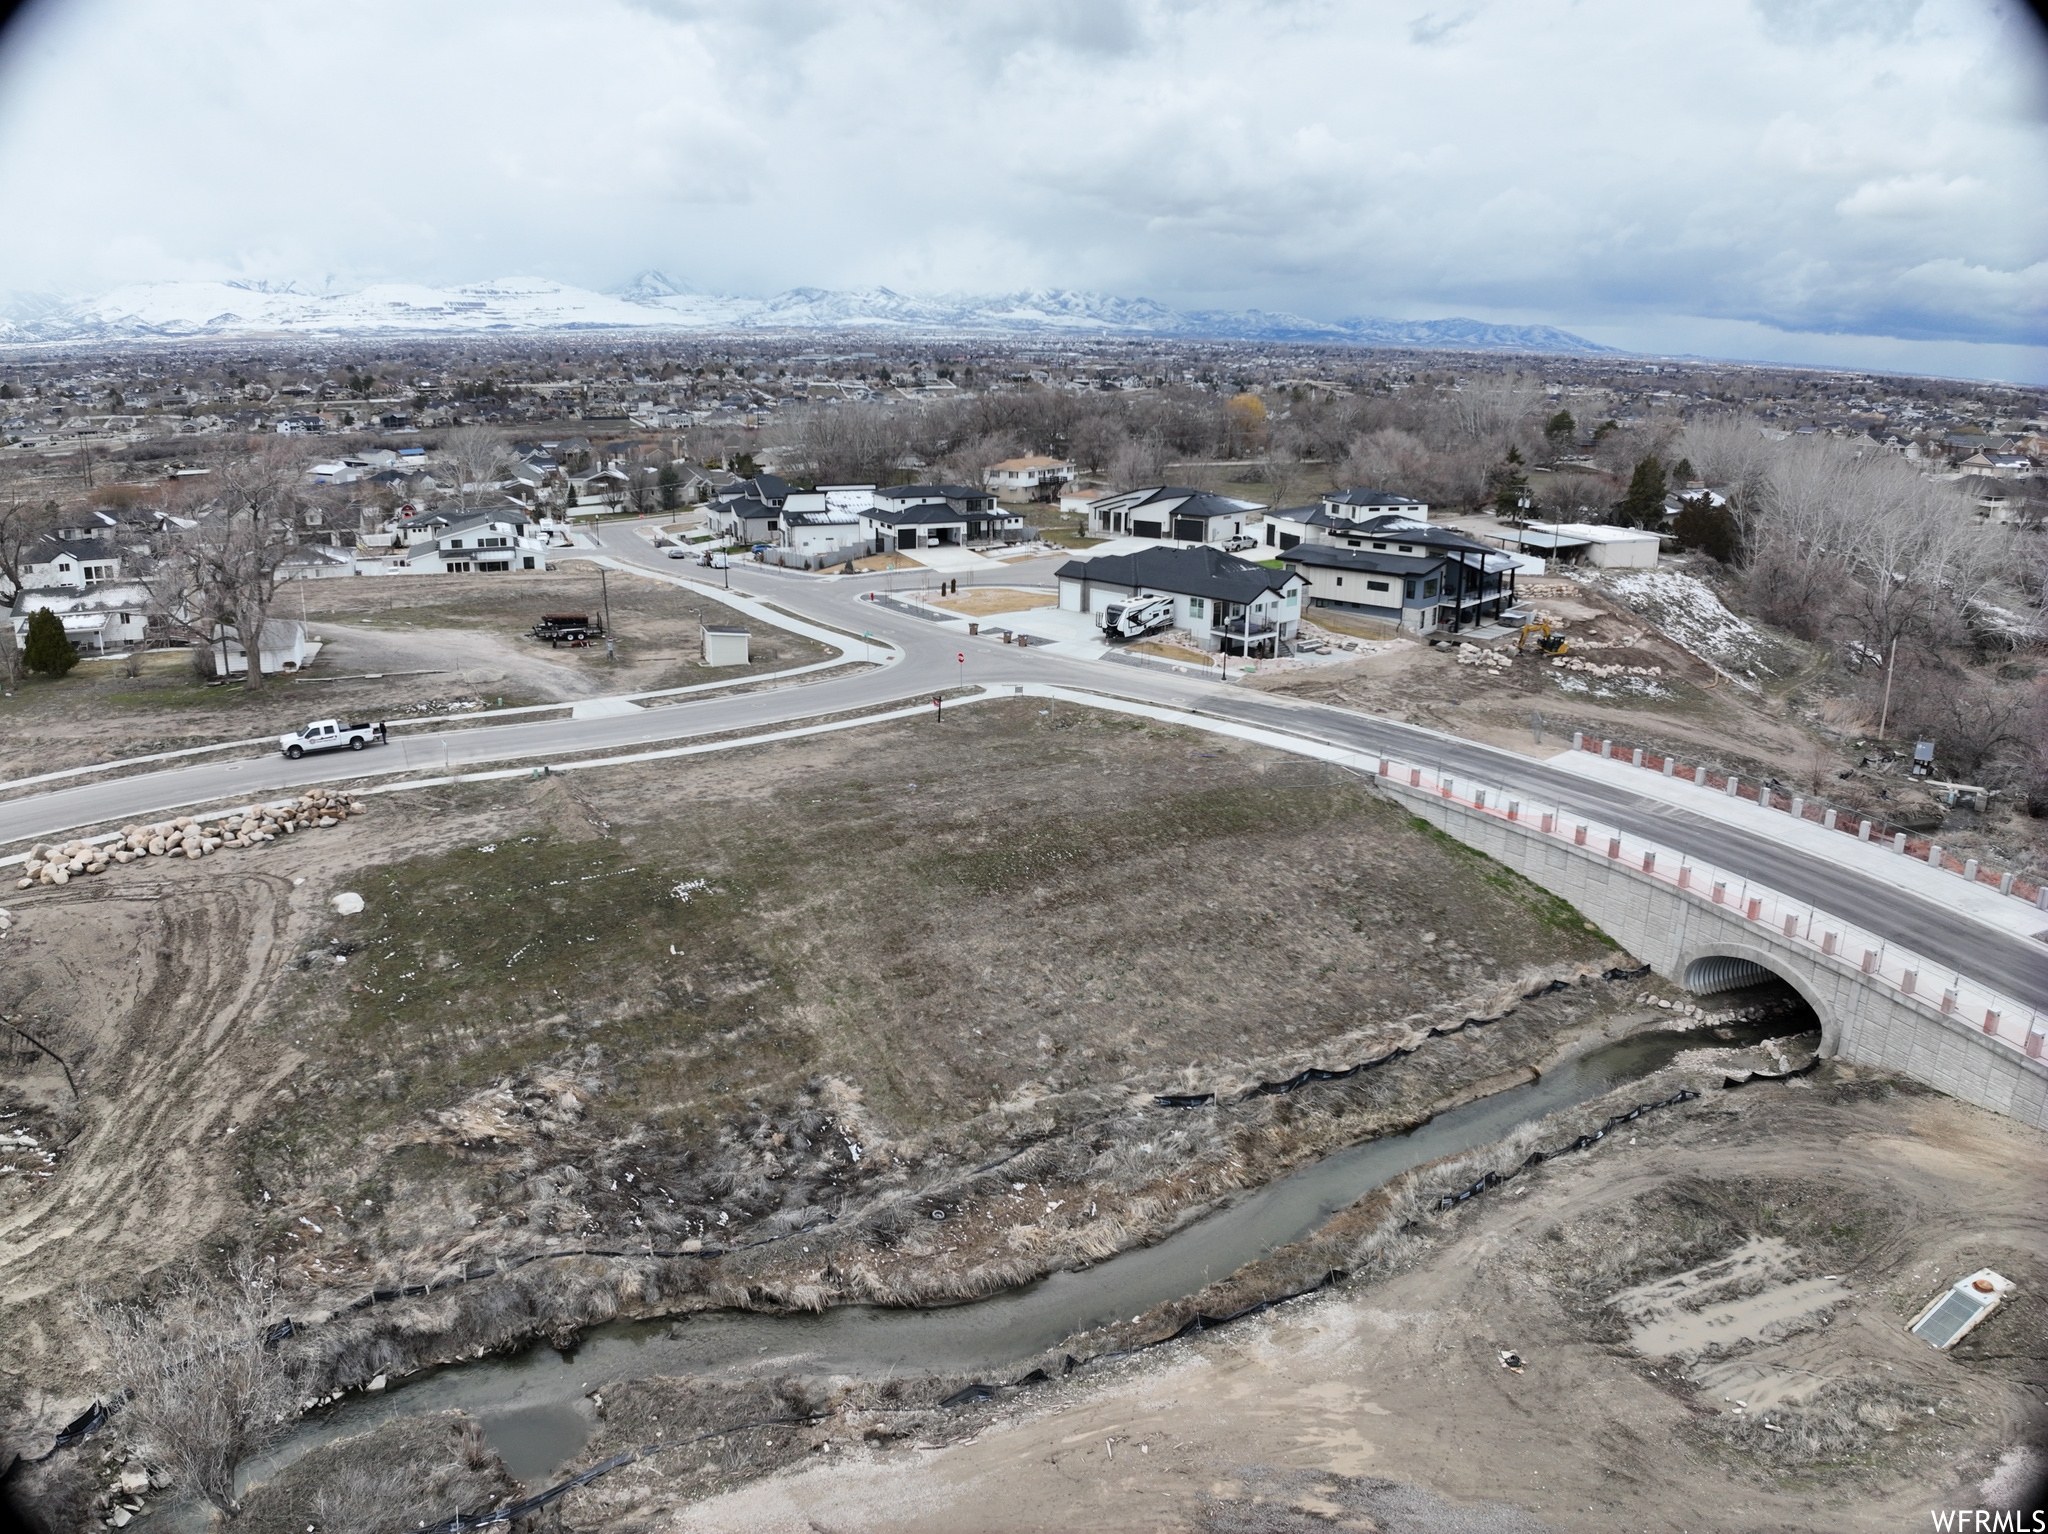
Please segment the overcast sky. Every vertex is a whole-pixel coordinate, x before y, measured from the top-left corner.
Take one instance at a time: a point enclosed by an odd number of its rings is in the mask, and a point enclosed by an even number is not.
[[[1197,306],[1550,323],[1631,348],[2048,380],[2048,67],[2035,21],[2011,0],[1431,0],[636,0],[355,0],[335,6],[253,0],[40,0],[0,39],[0,290],[89,296],[127,281],[253,277],[348,289],[381,279],[448,283],[530,274],[606,289],[650,266],[707,293],[881,285],[917,293],[1065,286]]]

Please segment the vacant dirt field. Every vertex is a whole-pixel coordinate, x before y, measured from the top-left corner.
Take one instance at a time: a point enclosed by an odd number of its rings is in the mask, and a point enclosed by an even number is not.
[[[744,621],[722,604],[665,582],[617,573],[607,578],[618,660],[609,661],[601,644],[587,649],[551,648],[528,633],[543,612],[604,613],[601,582],[593,567],[574,563],[557,573],[506,576],[382,577],[314,582],[285,591],[276,612],[297,620],[302,597],[310,635],[324,641],[316,660],[299,677],[274,677],[255,695],[238,683],[212,687],[193,675],[186,651],[148,655],[141,678],[127,678],[119,661],[86,661],[61,680],[34,676],[0,706],[10,778],[217,741],[275,735],[310,717],[392,718],[559,701],[747,677],[829,658],[824,646],[780,629]],[[699,624],[737,622],[753,631],[748,667],[703,668]]]
[[[1176,1529],[1302,1534],[1315,1530],[1890,1530],[1925,1526],[1931,1507],[2031,1506],[2048,1422],[2048,1217],[2048,1145],[2005,1119],[1847,1069],[1729,1092],[1681,1065],[1628,1091],[1631,1099],[1686,1078],[1707,1089],[1700,1101],[1650,1117],[1587,1153],[1554,1161],[1451,1214],[1422,1218],[1391,1262],[1362,1259],[1350,1283],[1254,1319],[978,1406],[937,1409],[942,1382],[784,1381],[780,1395],[830,1415],[740,1454],[649,1460],[576,1495],[563,1514],[575,1527],[741,1531]],[[758,1403],[678,1381],[644,1380],[614,1394],[589,1459],[697,1422],[743,1419]],[[2018,1280],[2021,1295],[1947,1355],[1908,1335],[1903,1324],[1944,1284],[1983,1265]],[[1164,1336],[1177,1316],[1130,1329]]]
[[[936,600],[931,604],[966,616],[978,618],[1003,613],[1055,606],[1058,598],[1052,593],[997,589],[973,589],[956,596]]]
[[[597,1239],[739,1242],[840,1214],[836,1237],[805,1259],[780,1246],[689,1280],[656,1274],[659,1305],[793,1305],[983,1292],[1119,1247],[1334,1144],[1416,1121],[1436,1101],[1513,1075],[1612,1000],[1598,984],[1530,1003],[1493,1028],[1431,1042],[1410,1067],[1361,1078],[1339,1111],[1293,1127],[1285,1103],[1236,1140],[1174,1122],[1165,1142],[1129,1110],[1157,1091],[1216,1090],[1381,1053],[1435,1023],[1491,1015],[1537,981],[1611,965],[1614,950],[1550,897],[1421,827],[1325,767],[1164,727],[1000,702],[950,716],[690,762],[391,796],[342,828],[203,863],[123,868],[94,883],[10,899],[4,1009],[71,1067],[17,1065],[0,1110],[30,1113],[56,1154],[19,1176],[0,1224],[9,1439],[28,1445],[91,1395],[71,1300],[82,1278],[128,1291],[169,1268],[233,1247],[277,1257],[303,1317],[385,1282]],[[516,1308],[487,1325],[462,1308],[503,1283],[321,1329],[329,1376],[347,1384],[377,1357],[430,1355],[442,1329],[481,1328],[495,1345],[587,1324],[582,1299],[620,1292],[600,1273],[564,1309]],[[974,1167],[1013,1154],[1034,1178],[1101,1192],[1028,1230],[971,1182]],[[921,1193],[953,1200],[944,1248],[850,1217]],[[336,917],[329,896],[361,892],[362,915]]]

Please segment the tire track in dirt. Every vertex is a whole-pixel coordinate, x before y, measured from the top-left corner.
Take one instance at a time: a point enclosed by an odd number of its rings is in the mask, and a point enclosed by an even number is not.
[[[0,1222],[0,1302],[14,1308],[97,1274],[120,1274],[129,1281],[178,1256],[229,1212],[233,1160],[225,1140],[239,1109],[297,1066],[301,1056],[284,1051],[259,1074],[251,1073],[242,1033],[279,968],[292,886],[283,876],[237,872],[200,887],[167,880],[122,888],[114,899],[151,906],[138,935],[132,997],[108,1019],[107,1035],[97,1041],[82,1108],[86,1126],[69,1147],[47,1192]],[[89,905],[107,894],[80,891],[23,905],[25,915]]]

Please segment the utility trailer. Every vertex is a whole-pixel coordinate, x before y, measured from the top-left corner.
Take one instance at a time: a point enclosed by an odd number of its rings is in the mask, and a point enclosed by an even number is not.
[[[557,648],[565,643],[573,647],[587,646],[604,636],[603,623],[585,614],[558,613],[544,615],[531,631],[533,636]]]

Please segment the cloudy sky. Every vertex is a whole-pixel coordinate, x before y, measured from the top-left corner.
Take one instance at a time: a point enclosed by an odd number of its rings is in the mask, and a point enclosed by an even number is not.
[[[935,0],[361,0],[321,6],[261,0],[39,0],[0,39],[0,291],[88,296],[129,281],[250,277],[345,289],[384,279],[447,283],[523,275],[606,289],[651,266],[706,293],[882,285],[917,293],[1065,286],[1195,306],[1553,323],[1628,348],[2048,380],[2048,60],[2033,16],[2013,0]]]

